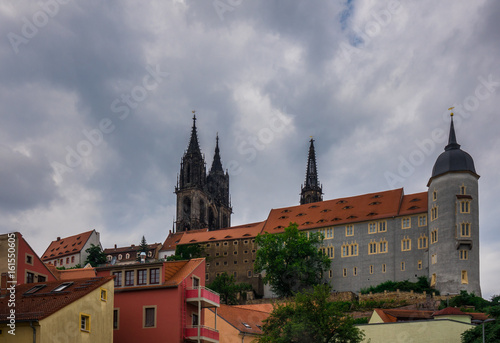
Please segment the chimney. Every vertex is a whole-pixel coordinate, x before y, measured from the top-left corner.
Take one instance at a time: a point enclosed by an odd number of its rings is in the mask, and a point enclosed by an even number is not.
[[[117,244],[114,244],[114,249],[117,249]]]
[[[57,241],[60,241],[61,239],[61,237],[57,237]]]

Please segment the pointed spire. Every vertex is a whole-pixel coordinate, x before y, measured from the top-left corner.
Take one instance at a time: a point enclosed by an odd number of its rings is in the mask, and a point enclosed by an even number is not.
[[[187,153],[192,153],[201,154],[197,136],[196,123],[196,118],[195,111],[192,111],[193,115],[193,124],[192,129],[191,136],[188,148]]]
[[[214,157],[210,172],[211,174],[217,172],[222,172],[223,174],[223,169],[220,156],[219,147],[219,139],[218,134],[217,132],[216,140],[216,144]]]
[[[303,204],[315,202],[322,201],[322,188],[319,183],[317,169],[315,151],[314,144],[314,140],[311,136],[308,158],[305,183],[301,190],[301,198],[300,203]]]
[[[310,143],[308,158],[306,174],[305,186],[306,188],[315,187],[319,186],[318,179],[316,163],[315,149],[314,146],[314,140],[315,139],[311,138]]]
[[[457,143],[455,131],[454,126],[453,117],[453,113],[451,113],[450,118],[451,116],[451,120],[449,138],[448,144],[445,148],[445,151],[456,149],[458,149],[460,148],[460,144]]]

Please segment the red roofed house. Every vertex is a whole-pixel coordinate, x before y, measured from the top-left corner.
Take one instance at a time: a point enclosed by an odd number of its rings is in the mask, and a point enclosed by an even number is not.
[[[41,260],[19,232],[0,235],[0,272],[2,276],[1,288],[3,289],[7,287],[12,283],[7,281],[17,281],[17,285],[31,283],[53,281],[57,278]]]
[[[214,325],[217,316],[217,326],[220,333],[220,343],[231,343],[235,342],[250,343],[257,339],[262,333],[263,321],[268,318],[273,309],[272,304],[258,304],[254,305],[243,305],[237,306],[221,305],[217,311],[210,309],[205,310],[207,325]]]
[[[134,244],[130,246],[124,247],[119,247],[115,244],[114,248],[107,248],[103,250],[109,263],[115,258],[115,262],[125,262],[136,261],[139,257],[138,251],[141,247]],[[162,246],[160,243],[154,243],[152,244],[148,244],[148,250],[146,258],[149,259],[158,259],[158,253]]]
[[[409,340],[416,343],[421,342],[435,342],[440,343],[457,342],[461,342],[461,333],[475,326],[470,322],[473,320],[484,320],[488,318],[484,313],[465,313],[455,308],[449,307],[437,312],[430,311],[414,310],[384,309],[375,309],[373,312],[368,324],[358,325],[357,327],[365,333],[364,342],[379,343],[404,341]]]
[[[98,232],[94,230],[63,238],[58,237],[55,241],[52,242],[43,254],[41,258],[44,263],[51,263],[55,266],[69,268],[79,265],[83,267],[86,259],[88,255],[85,251],[93,245],[98,246],[102,249],[100,241],[100,236]]]
[[[97,277],[67,281],[60,281],[40,282],[36,284],[25,284],[16,286],[12,292],[0,295],[0,342],[43,342],[60,343],[71,342],[76,343],[81,342],[104,343],[112,342],[113,336],[112,324],[113,314],[113,293],[114,289],[112,277]],[[15,302],[15,307],[10,305]]]
[[[205,288],[205,259],[193,259],[188,261],[154,262],[134,262],[103,266],[97,268],[97,275],[102,276],[115,276],[115,302],[113,326],[114,330],[114,340],[121,343],[130,342],[156,341],[160,338],[166,342],[200,342],[215,343],[219,342],[219,334],[217,330],[207,327],[203,308],[211,307],[215,308],[219,307],[219,295],[209,289]]]

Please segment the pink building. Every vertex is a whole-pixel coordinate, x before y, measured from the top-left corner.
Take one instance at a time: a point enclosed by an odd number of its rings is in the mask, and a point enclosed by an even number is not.
[[[216,329],[216,325],[212,328],[206,327],[203,308],[219,308],[219,295],[205,287],[205,259],[193,259],[188,261],[154,262],[108,265],[97,268],[97,276],[115,276],[114,318],[113,323],[115,342],[140,342],[160,339],[166,342],[196,342],[219,343],[219,333]]]

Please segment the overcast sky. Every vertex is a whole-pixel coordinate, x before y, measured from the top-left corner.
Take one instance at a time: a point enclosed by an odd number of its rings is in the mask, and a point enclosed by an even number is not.
[[[484,297],[500,293],[500,253],[499,216],[500,124],[500,1],[392,1],[274,1],[250,0],[94,1],[44,0],[26,3],[14,0],[0,2],[0,190],[0,232],[20,231],[40,255],[53,239],[95,229],[100,232],[103,246],[138,244],[143,234],[149,243],[163,242],[174,221],[176,198],[174,192],[181,157],[187,147],[192,123],[192,110],[196,110],[200,146],[210,168],[218,131],[223,166],[229,170],[233,210],[232,225],[265,220],[271,208],[296,205],[305,175],[309,136],[315,139],[319,176],[325,200],[403,187],[406,194],[425,191],[433,164],[445,146],[449,128],[449,107],[455,106],[455,121],[458,143],[473,156],[480,179],[481,280]]]

